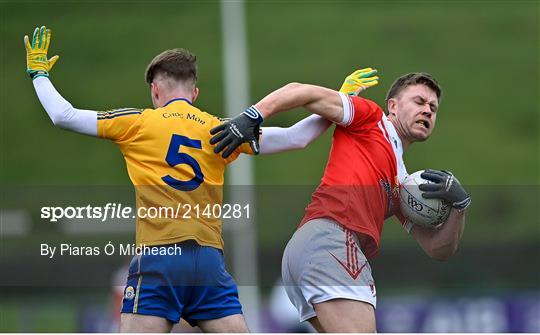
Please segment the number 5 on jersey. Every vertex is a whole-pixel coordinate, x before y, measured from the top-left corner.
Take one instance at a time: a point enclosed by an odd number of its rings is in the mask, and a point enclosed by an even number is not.
[[[191,156],[185,153],[180,153],[179,150],[181,145],[188,147],[198,149],[202,149],[201,140],[196,140],[180,135],[173,134],[171,139],[166,158],[166,162],[172,167],[181,164],[186,164],[190,166],[194,173],[194,177],[190,180],[186,181],[182,181],[174,178],[169,175],[162,177],[162,179],[165,183],[174,188],[183,191],[192,191],[199,187],[204,180],[204,176],[198,162]]]

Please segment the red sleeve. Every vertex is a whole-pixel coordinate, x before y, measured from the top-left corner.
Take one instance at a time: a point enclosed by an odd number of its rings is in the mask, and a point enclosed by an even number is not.
[[[374,102],[370,100],[364,98],[353,96],[348,96],[350,102],[351,114],[350,123],[349,121],[345,127],[350,131],[359,131],[367,126],[371,126],[371,124],[380,121],[381,117],[383,113],[382,109]]]

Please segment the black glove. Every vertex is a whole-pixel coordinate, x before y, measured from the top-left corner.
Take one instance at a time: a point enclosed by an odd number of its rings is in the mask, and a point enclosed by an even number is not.
[[[241,114],[229,120],[210,130],[211,135],[215,135],[210,140],[211,145],[217,144],[214,149],[215,154],[223,151],[222,155],[223,159],[228,157],[243,143],[248,142],[250,145],[252,150],[255,154],[259,154],[259,140],[260,124],[264,121],[260,113],[255,106],[251,106]]]
[[[436,198],[441,199],[446,201],[452,205],[452,207],[462,211],[468,207],[471,201],[471,199],[469,195],[454,176],[450,172],[442,170],[431,170],[429,169],[424,171],[421,175],[422,178],[430,181],[433,183],[427,183],[419,185],[419,189],[425,192],[421,194],[425,199]]]

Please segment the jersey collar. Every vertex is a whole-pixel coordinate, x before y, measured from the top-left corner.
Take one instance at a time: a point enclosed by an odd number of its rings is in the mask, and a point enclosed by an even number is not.
[[[167,102],[163,107],[165,107],[175,101],[184,101],[191,105],[192,105],[192,102],[185,98],[176,98],[174,99],[173,99]]]

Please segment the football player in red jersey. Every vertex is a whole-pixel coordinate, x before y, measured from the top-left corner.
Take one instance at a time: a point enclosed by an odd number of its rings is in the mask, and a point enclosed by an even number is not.
[[[273,92],[238,116],[212,130],[216,153],[222,152],[225,157],[240,144],[258,139],[259,127],[263,120],[279,112],[301,107],[336,124],[331,151],[322,181],[314,193],[302,222],[285,249],[282,266],[282,275],[289,297],[299,312],[301,321],[309,320],[320,332],[376,332],[375,318],[376,292],[368,260],[377,254],[384,219],[396,214],[406,229],[431,258],[442,261],[448,259],[456,250],[464,228],[465,210],[470,202],[470,197],[454,176],[446,171],[427,170],[422,177],[433,182],[420,186],[424,197],[442,199],[450,203],[453,208],[447,221],[435,229],[424,228],[405,221],[397,209],[397,187],[407,174],[402,156],[411,143],[427,140],[434,129],[442,91],[435,79],[431,75],[423,73],[410,73],[397,79],[389,90],[386,100],[387,114],[373,101],[313,85],[291,83]]]

